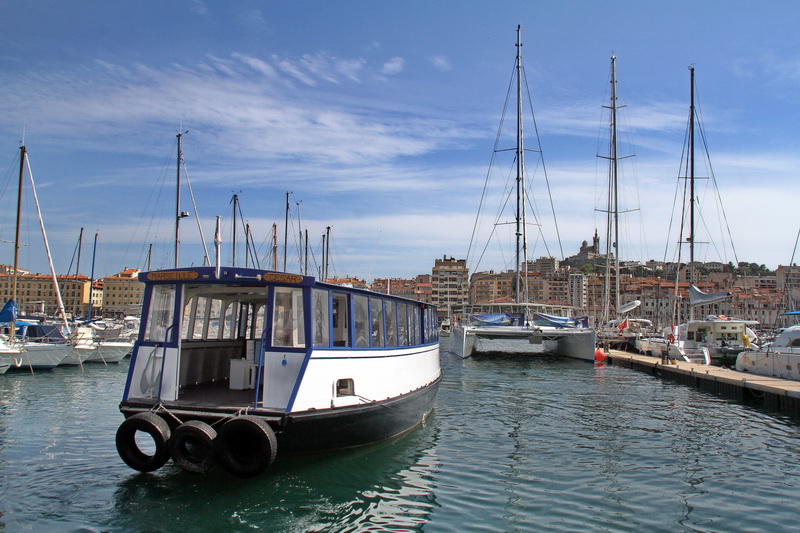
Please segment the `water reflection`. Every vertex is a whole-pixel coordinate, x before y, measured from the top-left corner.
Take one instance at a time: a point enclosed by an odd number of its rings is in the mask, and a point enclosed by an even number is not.
[[[399,438],[353,450],[311,456],[280,458],[267,473],[254,479],[232,478],[217,468],[208,476],[193,477],[169,464],[155,475],[133,473],[120,483],[113,497],[115,517],[112,522],[126,529],[149,530],[202,528],[211,524],[218,530],[235,530],[263,528],[276,531],[362,531],[366,530],[419,531],[428,520],[431,510],[436,504],[431,480],[439,465],[436,452],[437,432],[434,413],[424,423]]]

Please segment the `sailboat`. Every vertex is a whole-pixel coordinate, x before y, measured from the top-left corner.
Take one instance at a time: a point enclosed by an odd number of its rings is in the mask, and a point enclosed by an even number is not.
[[[19,255],[22,199],[25,168],[27,168],[36,207],[54,286],[54,292],[57,298],[58,308],[61,318],[64,322],[64,326],[67,327],[65,312],[58,285],[41,214],[26,149],[24,145],[20,147],[20,160],[16,224],[14,261],[12,276],[12,290],[9,302],[13,310],[7,322],[10,326],[11,338],[13,344],[20,347],[21,352],[13,367],[24,369],[51,369],[57,366],[72,353],[71,347],[66,343],[34,342],[26,338],[26,330],[30,324],[18,321],[16,316],[17,286],[19,270]],[[19,338],[17,336],[17,326],[21,326]]]
[[[598,343],[606,348],[627,349],[635,349],[637,339],[652,328],[653,324],[649,320],[631,317],[627,315],[641,305],[640,299],[622,304],[620,300],[620,255],[619,216],[621,212],[619,202],[619,162],[617,121],[618,104],[616,90],[617,86],[616,71],[616,56],[611,56],[611,87],[609,111],[609,153],[607,157],[609,164],[608,178],[606,240],[604,291],[601,326],[598,331]]]
[[[587,316],[579,317],[570,316],[575,309],[568,306],[551,306],[530,302],[527,287],[527,238],[525,216],[527,200],[524,159],[522,100],[522,59],[521,26],[517,27],[516,57],[514,71],[516,78],[516,106],[517,124],[515,158],[516,176],[515,185],[516,189],[515,232],[516,237],[514,283],[514,302],[504,303],[469,304],[462,308],[458,322],[451,326],[452,345],[457,354],[465,358],[477,354],[500,354],[555,355],[594,361],[596,335],[594,329],[589,328]],[[525,264],[525,272],[520,268]]]
[[[688,165],[685,186],[690,189],[685,195],[689,200],[689,234],[685,241],[689,243],[689,287],[688,291],[689,307],[689,319],[683,323],[677,319],[678,326],[673,325],[663,328],[663,338],[667,340],[662,346],[662,355],[666,347],[666,356],[674,360],[680,360],[703,364],[711,364],[713,358],[719,358],[729,354],[733,355],[745,350],[755,341],[756,337],[750,326],[755,326],[757,322],[719,315],[708,315],[702,318],[695,318],[696,307],[709,305],[728,299],[732,294],[726,291],[710,294],[703,293],[695,284],[697,278],[695,272],[696,221],[695,206],[697,197],[695,191],[695,126],[697,119],[695,104],[695,73],[693,67],[689,67],[691,84],[688,141]],[[680,276],[680,267],[676,276],[675,296],[676,309],[680,309],[678,298],[678,283]]]

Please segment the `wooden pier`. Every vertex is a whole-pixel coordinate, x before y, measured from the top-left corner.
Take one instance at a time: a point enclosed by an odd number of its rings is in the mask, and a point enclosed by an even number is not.
[[[800,382],[758,375],[715,366],[702,365],[679,361],[674,361],[663,363],[659,357],[648,356],[615,350],[609,350],[607,362],[613,365],[640,370],[666,379],[670,379],[758,407],[800,418]]]

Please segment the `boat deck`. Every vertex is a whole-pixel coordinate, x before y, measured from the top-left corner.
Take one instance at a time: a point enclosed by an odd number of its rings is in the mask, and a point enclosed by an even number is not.
[[[184,407],[210,407],[233,408],[252,407],[255,401],[256,393],[255,389],[234,390],[230,388],[227,382],[221,383],[206,384],[189,386],[182,388],[177,401],[167,403]]]

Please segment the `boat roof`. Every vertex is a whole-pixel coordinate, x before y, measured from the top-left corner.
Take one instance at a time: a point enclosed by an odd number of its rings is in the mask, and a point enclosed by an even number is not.
[[[415,303],[430,307],[437,306],[397,295],[385,294],[363,289],[318,281],[312,276],[306,276],[299,274],[244,267],[204,267],[187,267],[143,272],[139,272],[139,281],[146,284],[168,284],[217,285],[249,287],[255,287],[271,285],[278,285],[321,288],[351,293],[358,293],[373,297],[377,296]]]

